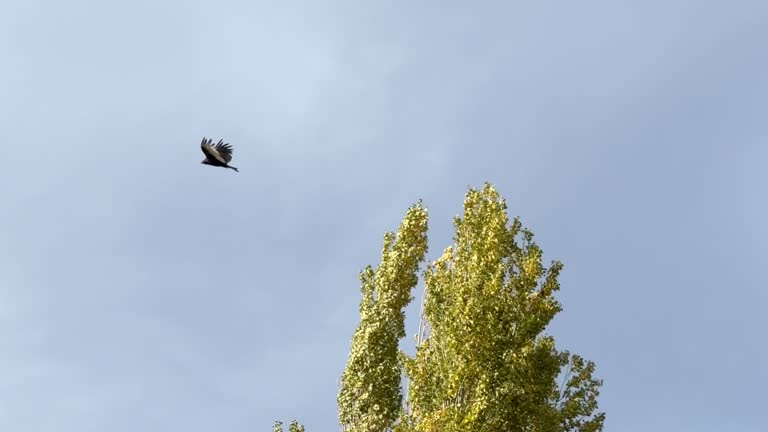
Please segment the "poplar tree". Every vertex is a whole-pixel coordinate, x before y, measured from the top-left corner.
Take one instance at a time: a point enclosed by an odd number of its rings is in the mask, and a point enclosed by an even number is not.
[[[341,379],[341,388],[338,396],[339,418],[343,428],[354,432],[381,432],[392,426],[398,417],[403,398],[401,384],[402,367],[400,363],[398,341],[405,336],[405,308],[412,299],[412,291],[418,281],[418,270],[427,250],[427,212],[420,202],[408,209],[397,233],[387,232],[384,237],[380,266],[374,271],[369,265],[360,274],[362,298],[360,305],[361,320],[352,340],[351,350],[346,368]]]
[[[453,432],[513,432],[518,431],[557,432],[566,431],[593,432],[602,430],[604,413],[596,413],[600,382],[593,377],[595,365],[579,356],[556,349],[554,338],[544,333],[546,327],[562,307],[553,294],[560,289],[558,277],[564,265],[556,260],[546,267],[542,264],[542,249],[535,243],[533,234],[516,217],[510,224],[505,201],[492,186],[486,183],[482,190],[469,189],[464,204],[464,216],[454,218],[455,231],[454,242],[425,272],[424,321],[429,325],[429,335],[418,344],[415,358],[404,358],[404,365],[409,379],[408,412],[402,416],[401,430]]]
[[[543,254],[532,233],[523,227],[519,219],[509,220],[505,201],[491,185],[486,183],[481,190],[470,189],[465,198],[463,217],[456,216],[454,243],[424,273],[425,291],[422,320],[428,332],[420,329],[415,358],[398,351],[398,342],[404,335],[404,308],[412,299],[411,293],[417,282],[417,271],[427,249],[427,213],[420,203],[408,210],[396,237],[392,232],[385,235],[381,264],[376,271],[368,267],[360,275],[363,297],[360,307],[361,321],[353,337],[352,348],[339,395],[339,416],[343,429],[351,431],[378,432],[393,430],[400,432],[508,432],[596,432],[602,430],[605,414],[598,411],[597,399],[602,381],[594,377],[595,365],[579,356],[556,348],[554,339],[545,333],[546,326],[562,308],[553,295],[560,289],[558,278],[564,265],[555,260],[547,268],[542,262]],[[407,400],[403,400],[400,382],[402,373],[409,382]]]
[[[295,419],[290,423],[288,432],[305,432],[304,426],[298,423]],[[283,432],[282,422],[277,420],[273,426],[273,432]]]

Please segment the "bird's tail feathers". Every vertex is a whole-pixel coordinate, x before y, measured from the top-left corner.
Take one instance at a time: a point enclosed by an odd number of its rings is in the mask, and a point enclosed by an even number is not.
[[[237,172],[239,172],[238,168],[237,168],[233,166],[228,166],[228,168],[232,169]]]

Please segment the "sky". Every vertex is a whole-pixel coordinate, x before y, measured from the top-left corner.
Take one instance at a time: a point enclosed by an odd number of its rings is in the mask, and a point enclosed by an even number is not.
[[[273,421],[297,418],[311,431],[338,430],[336,395],[358,315],[360,269],[378,263],[383,232],[396,229],[407,207],[422,198],[430,213],[430,261],[452,242],[452,217],[460,213],[466,189],[491,182],[507,200],[509,211],[534,232],[548,259],[564,261],[559,298],[565,308],[548,329],[560,346],[596,361],[607,431],[765,431],[764,390],[768,384],[767,307],[768,205],[765,198],[768,113],[768,3],[761,1],[456,2],[248,1],[125,1],[121,2],[29,0],[0,2],[0,127],[5,149],[0,184],[0,430],[32,432],[270,430]],[[238,172],[200,165],[202,136],[231,142]],[[408,341],[416,332],[419,291],[408,315]]]

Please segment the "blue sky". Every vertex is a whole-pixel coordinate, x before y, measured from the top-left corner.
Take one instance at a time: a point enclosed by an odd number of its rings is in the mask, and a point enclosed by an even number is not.
[[[336,430],[336,387],[358,317],[358,270],[377,261],[383,232],[395,228],[407,207],[422,197],[430,210],[430,259],[451,242],[451,218],[459,212],[467,187],[492,181],[535,235],[548,257],[565,262],[560,298],[565,308],[549,329],[560,345],[594,360],[605,383],[601,397],[608,431],[757,431],[766,426],[762,414],[768,364],[765,260],[768,256],[765,194],[768,127],[767,3],[758,1],[530,2],[350,2],[142,1],[120,2],[30,0],[0,4],[0,125],[6,149],[0,185],[0,430],[31,432],[269,430],[273,420],[297,417],[312,431]],[[199,165],[201,136],[231,141],[240,173]],[[416,315],[409,316],[409,334],[415,334]]]

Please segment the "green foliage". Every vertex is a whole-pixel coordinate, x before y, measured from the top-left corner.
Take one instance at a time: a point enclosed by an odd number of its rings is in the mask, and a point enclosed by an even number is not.
[[[300,425],[297,420],[293,419],[289,426],[289,432],[305,432],[304,426]],[[283,432],[282,421],[276,421],[273,427],[273,432]]]
[[[360,273],[362,298],[360,306],[361,321],[353,337],[351,350],[347,365],[342,377],[342,386],[338,396],[340,422],[348,430],[358,432],[372,432],[383,431],[392,426],[399,414],[402,402],[401,367],[398,356],[398,342],[405,334],[405,320],[404,309],[412,299],[412,290],[418,282],[417,272],[427,250],[427,211],[419,202],[407,211],[396,236],[392,232],[385,233],[381,263],[375,271],[369,266]]]
[[[553,295],[559,288],[558,278],[563,264],[554,261],[547,269],[542,263],[542,251],[518,219],[509,223],[506,204],[493,187],[487,183],[482,190],[470,190],[465,198],[463,218],[455,218],[455,243],[425,273],[425,318],[431,326],[429,338],[418,346],[415,358],[405,359],[404,364],[410,382],[408,398],[411,409],[404,422],[417,431],[576,431],[589,432],[602,430],[603,414],[592,415],[598,406],[596,400],[601,382],[592,378],[594,364],[565,352],[557,352],[553,338],[542,333],[562,307]],[[566,382],[561,387],[557,384],[563,368],[567,367]]]
[[[339,413],[342,425],[351,431],[381,432],[390,429],[400,432],[422,431],[447,432],[519,431],[540,432],[597,432],[602,430],[605,414],[596,412],[601,381],[593,377],[595,365],[576,355],[556,349],[554,339],[543,331],[562,307],[553,295],[559,288],[558,278],[563,266],[555,260],[547,268],[542,262],[542,251],[518,219],[509,222],[506,203],[491,185],[485,184],[482,190],[470,189],[465,199],[463,217],[456,217],[454,243],[425,272],[425,299],[423,319],[429,324],[429,336],[419,344],[414,358],[397,352],[397,341],[405,335],[403,309],[411,299],[411,292],[417,281],[416,272],[426,250],[427,215],[420,202],[407,213],[396,239],[390,232],[385,237],[382,263],[375,272],[369,267],[361,275],[363,298],[360,309],[361,322],[353,338],[352,349],[339,396]],[[403,404],[399,380],[404,370],[409,381],[407,404]]]

